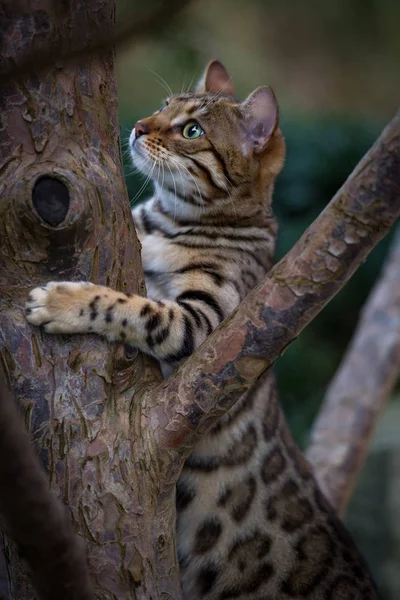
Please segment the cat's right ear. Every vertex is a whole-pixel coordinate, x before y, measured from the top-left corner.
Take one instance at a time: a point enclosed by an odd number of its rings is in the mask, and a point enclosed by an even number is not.
[[[207,66],[202,77],[195,88],[196,93],[210,93],[218,95],[229,96],[235,97],[236,96],[232,81],[225,67],[217,60],[212,60]]]
[[[241,105],[241,111],[245,118],[245,125],[248,140],[256,153],[260,153],[265,149],[279,122],[279,114],[277,100],[271,88],[267,87],[260,87],[253,92]]]

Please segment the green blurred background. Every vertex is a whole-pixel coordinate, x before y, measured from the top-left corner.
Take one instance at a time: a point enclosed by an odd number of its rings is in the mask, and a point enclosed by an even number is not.
[[[285,254],[328,202],[397,110],[400,90],[400,0],[336,0],[332,2],[317,0],[199,0],[192,3],[157,34],[123,47],[117,54],[121,132],[125,144],[135,121],[159,108],[166,93],[162,79],[176,92],[186,89],[199,78],[206,63],[212,58],[219,58],[230,71],[239,97],[244,97],[261,84],[272,85],[280,104],[281,127],[287,141],[287,158],[285,167],[277,182],[274,198],[274,208],[280,224],[277,259]],[[357,322],[359,312],[380,270],[390,240],[384,239],[348,284],[277,361],[276,368],[282,402],[296,440],[303,446],[327,386],[339,363]],[[372,566],[385,598],[389,600],[400,598],[400,580],[397,567],[400,556],[400,526],[390,521],[400,514],[400,500],[385,508],[385,501],[396,496],[393,490],[400,491],[400,474],[393,467],[393,461],[400,466],[399,436],[392,435],[393,443],[382,445],[380,441],[391,438],[387,431],[395,417],[400,427],[400,414],[394,402],[380,427],[361,481],[347,516],[348,523]],[[152,10],[152,4],[118,0],[118,17],[122,20],[135,11]],[[142,184],[127,161],[125,166],[129,197],[134,199]],[[145,192],[135,202],[146,198]]]

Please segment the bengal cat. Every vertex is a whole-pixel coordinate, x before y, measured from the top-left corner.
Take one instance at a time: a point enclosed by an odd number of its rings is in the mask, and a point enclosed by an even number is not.
[[[53,282],[32,291],[27,302],[27,319],[50,333],[97,333],[113,341],[127,342],[159,359],[166,373],[192,353],[272,267],[276,226],[271,210],[273,184],[283,165],[285,149],[278,123],[278,109],[274,94],[267,86],[256,89],[243,103],[237,100],[228,74],[219,61],[211,62],[195,92],[170,96],[159,111],[137,123],[130,137],[130,148],[134,165],[154,180],[154,196],[132,212],[141,243],[148,298],[133,296],[85,282]],[[186,463],[177,487],[177,532],[184,596],[187,600],[260,599],[365,600],[379,597],[366,567],[353,542],[317,488],[306,461],[293,444],[273,395],[274,382],[270,373],[259,390],[244,397],[196,447]]]

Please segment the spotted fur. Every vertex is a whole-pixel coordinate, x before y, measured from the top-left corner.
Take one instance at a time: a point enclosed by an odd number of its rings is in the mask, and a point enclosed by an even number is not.
[[[158,358],[167,372],[192,353],[271,268],[276,228],[271,210],[272,188],[284,161],[284,144],[278,123],[278,110],[274,94],[267,88],[259,88],[243,102],[236,100],[231,81],[224,67],[216,61],[210,63],[196,92],[171,96],[162,110],[139,122],[131,134],[130,145],[134,164],[154,182],[155,196],[132,212],[141,243],[148,298],[131,296],[89,283],[54,282],[32,291],[27,304],[27,320],[51,333],[95,332],[113,341],[127,342]],[[291,440],[274,395],[273,374],[268,374],[259,390],[243,397],[197,445],[186,463],[177,487],[177,534],[184,595],[187,600],[347,599],[378,598],[366,567],[345,530],[319,492],[308,465]],[[196,122],[196,138],[187,140],[184,134],[189,123]]]

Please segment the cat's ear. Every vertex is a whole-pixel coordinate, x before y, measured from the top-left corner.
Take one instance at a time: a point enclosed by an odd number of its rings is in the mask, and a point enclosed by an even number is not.
[[[212,60],[207,66],[202,77],[194,90],[198,93],[205,93],[220,94],[224,96],[231,96],[235,97],[235,91],[230,76],[222,63],[217,60]]]
[[[241,104],[241,111],[245,118],[245,123],[248,140],[255,152],[260,153],[264,150],[267,145],[279,122],[279,114],[277,100],[271,88],[267,87],[259,87]]]

